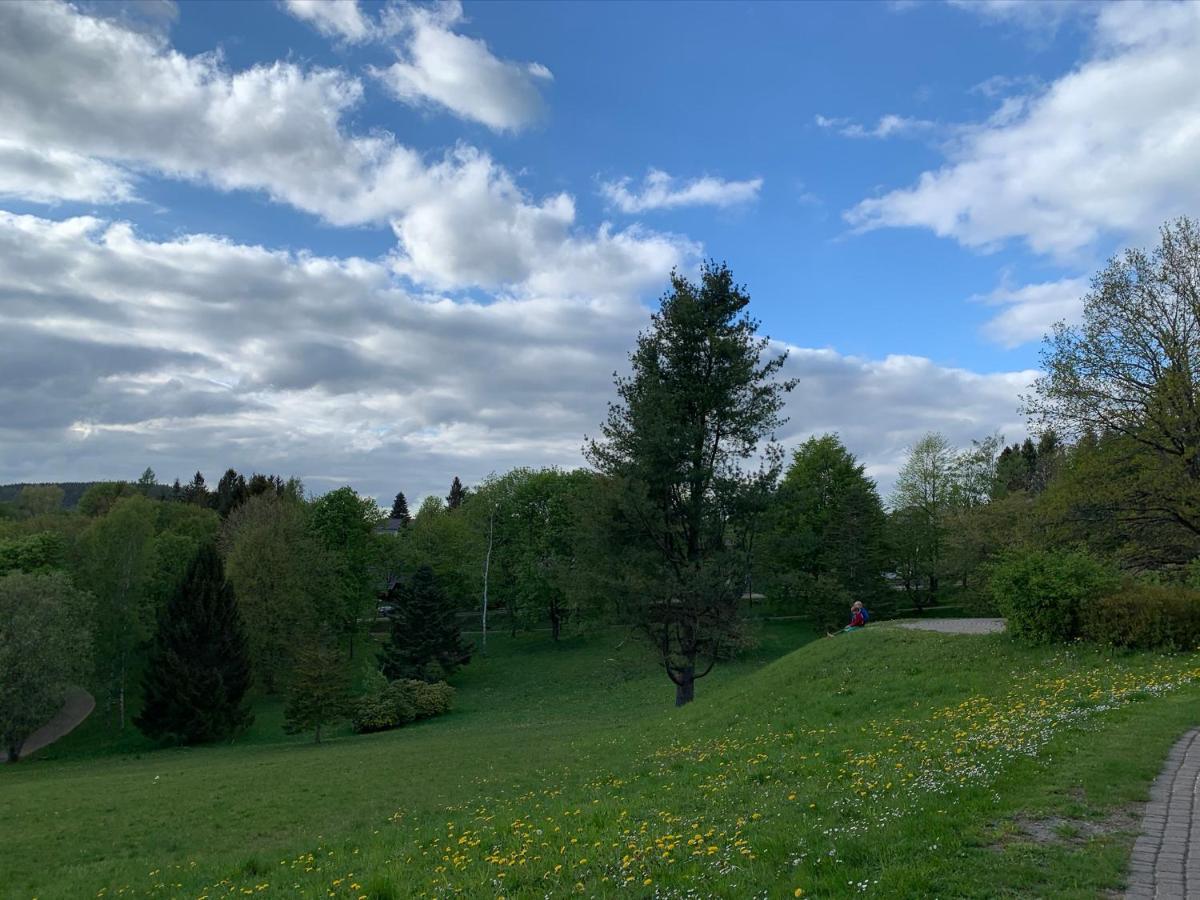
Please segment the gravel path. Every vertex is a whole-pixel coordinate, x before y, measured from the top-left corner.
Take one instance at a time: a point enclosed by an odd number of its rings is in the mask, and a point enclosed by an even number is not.
[[[1141,836],[1135,842],[1130,862],[1129,883],[1126,898],[1176,900],[1200,897],[1200,727],[1184,735],[1171,750],[1163,769],[1153,785],[1150,802],[1144,816]]]
[[[89,716],[95,707],[95,701],[92,695],[81,688],[73,687],[68,689],[62,709],[51,719],[28,738],[21,749],[20,758],[26,757],[66,735]],[[8,762],[8,755],[6,751],[0,751],[0,762]]]
[[[918,630],[925,630],[951,634],[985,634],[1001,632],[1005,630],[1005,620],[1001,618],[937,618],[895,623],[900,627]]]

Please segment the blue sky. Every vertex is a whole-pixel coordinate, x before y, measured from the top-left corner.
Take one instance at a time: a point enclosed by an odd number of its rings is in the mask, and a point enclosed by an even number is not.
[[[792,350],[791,372],[802,379],[783,438],[789,445],[816,431],[838,430],[886,490],[907,445],[927,429],[943,430],[960,444],[995,431],[1022,436],[1017,397],[1035,373],[1039,337],[1054,320],[1076,316],[1087,276],[1121,246],[1149,243],[1164,218],[1197,211],[1200,194],[1200,6],[977,1],[973,3],[357,3],[351,2],[10,4],[0,9],[0,165],[0,322],[8,326],[8,391],[0,387],[0,481],[135,476],[148,463],[167,480],[201,468],[214,479],[226,466],[302,475],[315,491],[346,481],[378,497],[435,492],[456,473],[471,481],[514,464],[577,464],[582,433],[594,430],[610,393],[609,380],[674,265],[691,272],[703,256],[723,258],[748,286],[764,331]]]

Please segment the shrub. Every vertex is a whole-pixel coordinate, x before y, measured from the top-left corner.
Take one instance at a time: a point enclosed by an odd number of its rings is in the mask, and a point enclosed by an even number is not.
[[[412,696],[417,718],[426,718],[442,714],[450,710],[455,692],[453,688],[444,682],[429,683],[420,681],[410,681]]]
[[[1179,651],[1200,650],[1200,591],[1182,587],[1158,584],[1130,583],[1119,590],[1088,605],[1082,616],[1083,635],[1089,639],[1120,648]]]
[[[814,577],[806,573],[789,572],[776,576],[768,586],[768,608],[772,613],[780,615],[800,615],[818,628],[826,630],[843,627],[849,621],[849,609],[854,599],[844,586],[835,579],[825,575]],[[874,618],[875,609],[868,604]]]
[[[1008,553],[993,567],[991,589],[998,608],[1007,618],[1009,631],[1013,636],[1036,643],[1063,642],[1080,637],[1080,618],[1083,607],[1112,591],[1117,583],[1115,571],[1084,553],[1025,549]]]
[[[431,717],[449,711],[455,690],[443,682],[430,683],[407,679],[400,679],[390,682],[379,672],[375,671],[369,676],[366,690],[356,703],[353,718],[353,726],[356,732],[365,733],[386,730],[404,725],[418,719]]]

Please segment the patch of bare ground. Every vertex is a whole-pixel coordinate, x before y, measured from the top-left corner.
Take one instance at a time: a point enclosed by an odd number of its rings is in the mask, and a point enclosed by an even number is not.
[[[1037,818],[1026,816],[1018,816],[999,824],[1000,833],[998,839],[989,848],[1000,853],[1013,843],[1054,844],[1069,846],[1085,844],[1093,840],[1113,835],[1134,835],[1139,828],[1145,804],[1130,804],[1111,811],[1102,817],[1090,817],[1054,815]]]

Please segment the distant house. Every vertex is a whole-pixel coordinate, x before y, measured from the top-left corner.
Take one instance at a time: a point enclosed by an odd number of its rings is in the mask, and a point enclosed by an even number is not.
[[[404,528],[404,520],[396,518],[389,518],[376,527],[376,533],[389,533],[394,534]]]

